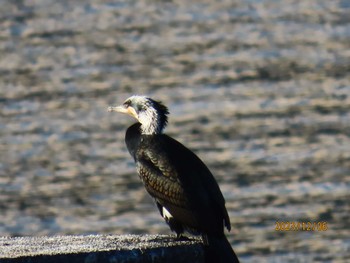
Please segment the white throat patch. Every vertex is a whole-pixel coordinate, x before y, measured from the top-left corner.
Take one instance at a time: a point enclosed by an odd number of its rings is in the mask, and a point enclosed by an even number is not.
[[[142,133],[148,135],[161,133],[161,131],[157,130],[158,126],[157,112],[152,108],[148,107],[144,112],[142,112],[138,115],[138,119],[141,124]]]

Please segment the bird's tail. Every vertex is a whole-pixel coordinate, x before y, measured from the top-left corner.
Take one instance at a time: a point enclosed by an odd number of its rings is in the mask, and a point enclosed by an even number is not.
[[[222,235],[216,236],[218,235],[208,235],[204,237],[205,249],[205,262],[208,263],[239,263],[238,257],[236,255],[226,237],[223,233]]]

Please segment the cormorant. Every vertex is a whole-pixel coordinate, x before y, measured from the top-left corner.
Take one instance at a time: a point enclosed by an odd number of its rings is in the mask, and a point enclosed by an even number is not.
[[[205,252],[206,262],[239,262],[224,233],[224,228],[231,229],[230,220],[225,205],[225,200],[215,179],[207,167],[195,154],[179,142],[162,133],[167,123],[168,108],[160,102],[145,96],[131,96],[120,106],[107,108],[110,112],[114,111],[128,114],[135,118],[138,122],[128,128],[125,137],[126,145],[136,164],[137,171],[147,191],[154,199],[161,215],[179,238],[184,231],[197,235],[202,235],[205,246]]]

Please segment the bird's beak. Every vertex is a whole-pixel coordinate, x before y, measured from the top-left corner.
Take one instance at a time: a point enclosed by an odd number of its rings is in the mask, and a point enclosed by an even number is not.
[[[122,105],[123,106],[109,106],[108,108],[108,112],[118,112],[122,113],[127,114],[137,119],[137,114],[134,108],[129,106],[126,109],[126,107]]]

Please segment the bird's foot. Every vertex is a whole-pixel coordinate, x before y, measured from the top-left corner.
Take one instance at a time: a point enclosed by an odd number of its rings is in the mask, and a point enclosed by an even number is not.
[[[188,241],[191,239],[182,234],[177,234],[176,239],[179,241]]]

